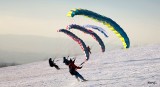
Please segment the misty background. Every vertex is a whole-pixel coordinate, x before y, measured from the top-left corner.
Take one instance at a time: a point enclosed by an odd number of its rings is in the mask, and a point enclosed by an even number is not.
[[[20,64],[22,63],[26,63],[35,61],[39,61],[49,59],[50,57],[53,58],[61,58],[64,56],[75,56],[82,55],[84,54],[77,42],[73,41],[70,37],[68,39],[64,38],[55,38],[39,36],[23,35],[0,35],[0,42],[1,40],[0,47],[0,54],[1,62],[10,63],[12,62]],[[93,53],[98,52],[102,51],[101,50],[100,46],[97,41],[93,39],[93,43],[92,41],[85,41],[86,44],[90,45]],[[109,44],[111,45],[105,48],[109,50],[108,51],[117,47],[119,46],[115,44]],[[91,36],[90,38],[92,38]],[[85,55],[84,56],[85,58]]]
[[[25,63],[44,60],[48,59],[49,57],[56,58],[60,58],[63,56],[69,56],[84,55],[79,45],[69,37],[62,33],[58,33],[57,30],[62,28],[66,28],[67,25],[72,24],[77,24],[82,25],[87,24],[91,24],[99,26],[103,28],[107,31],[109,38],[105,38],[100,32],[95,31],[101,38],[103,40],[106,47],[106,51],[117,49],[122,49],[123,47],[121,42],[115,35],[115,34],[102,24],[94,21],[82,16],[75,16],[74,18],[66,17],[67,12],[71,9],[76,8],[81,8],[90,10],[96,12],[112,19],[118,23],[124,30],[127,34],[130,39],[131,47],[139,46],[143,45],[152,44],[160,44],[159,34],[160,36],[160,31],[159,27],[160,23],[160,7],[160,0],[123,0],[119,1],[115,0],[101,0],[103,1],[95,0],[94,1],[90,0],[71,1],[65,0],[58,1],[52,0],[21,0],[1,0],[0,3],[0,63],[12,63],[12,62],[20,64]],[[95,53],[102,51],[97,43],[91,36],[75,30],[71,31],[76,34],[76,35],[83,39],[86,44],[92,47],[92,52]]]

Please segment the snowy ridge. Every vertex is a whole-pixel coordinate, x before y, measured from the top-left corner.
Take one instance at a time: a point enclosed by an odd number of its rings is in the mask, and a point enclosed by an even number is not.
[[[160,87],[160,45],[158,44],[156,45],[149,45],[140,47],[136,47],[125,50],[123,49],[114,50],[105,52],[106,53],[96,53],[92,54],[89,60],[84,65],[82,69],[77,71],[89,81],[83,82],[78,82],[73,75],[72,77],[68,71],[68,67],[67,66],[63,64],[62,58],[57,58],[56,64],[62,69],[60,70],[56,70],[55,68],[49,67],[48,62],[49,61],[44,61],[31,63],[22,65],[6,67],[4,68],[0,68],[0,87]],[[81,56],[77,56],[76,64],[78,64],[82,60],[84,56],[80,55]]]

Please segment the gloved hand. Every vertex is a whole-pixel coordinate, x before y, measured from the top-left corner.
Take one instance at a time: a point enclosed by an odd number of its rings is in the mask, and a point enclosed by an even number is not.
[[[79,66],[81,70],[81,68],[84,66]]]

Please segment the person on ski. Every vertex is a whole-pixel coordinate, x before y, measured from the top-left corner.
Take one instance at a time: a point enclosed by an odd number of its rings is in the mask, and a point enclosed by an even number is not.
[[[50,67],[55,67],[58,71],[60,69],[59,66],[54,63],[54,59],[52,62],[52,58],[49,58],[49,63]]]
[[[89,46],[87,46],[87,49],[90,54],[91,54],[91,50]]]
[[[65,63],[65,65],[69,65],[69,59],[68,61],[69,55],[66,59],[66,57],[63,57],[63,63]]]
[[[78,80],[79,77],[82,81],[87,81],[87,80],[83,78],[83,76],[79,74],[76,70],[79,69],[83,68],[78,66],[77,66],[73,63],[75,63],[75,58],[73,61],[70,59],[69,63],[68,67],[69,65],[69,71],[71,75],[75,75],[76,78],[79,82],[79,78]]]

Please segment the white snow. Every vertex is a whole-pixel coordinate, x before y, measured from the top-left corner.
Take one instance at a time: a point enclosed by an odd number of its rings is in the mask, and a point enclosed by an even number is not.
[[[0,69],[0,87],[160,87],[160,44],[155,44],[157,45],[150,45],[139,47],[130,48],[125,50],[124,49],[120,49],[104,52],[106,53],[93,53],[88,61],[84,64],[82,69],[78,70],[79,73],[85,78],[90,81],[82,82],[78,82],[75,77],[70,75],[68,71],[68,67],[64,64],[63,63],[62,58],[57,58],[56,64],[60,66],[61,70],[56,70],[55,68],[51,67],[49,67],[48,60],[46,61],[37,62],[26,64],[20,65],[1,68]],[[78,64],[84,59],[84,55],[79,55],[81,56],[77,56],[76,64]]]

